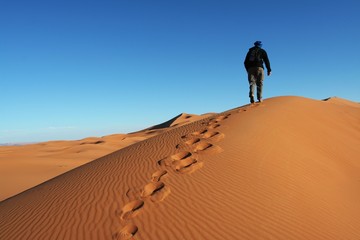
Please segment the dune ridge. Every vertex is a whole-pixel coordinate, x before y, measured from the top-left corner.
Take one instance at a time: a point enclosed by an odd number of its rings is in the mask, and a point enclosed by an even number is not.
[[[360,239],[359,179],[360,109],[356,104],[351,106],[343,102],[320,101],[299,97],[286,96],[267,99],[261,104],[248,105],[204,118],[166,131],[81,166],[0,203],[0,239]]]

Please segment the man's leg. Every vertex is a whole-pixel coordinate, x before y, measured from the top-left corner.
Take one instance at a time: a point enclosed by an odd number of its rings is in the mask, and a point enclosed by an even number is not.
[[[248,70],[248,74],[249,90],[249,94],[250,102],[253,103],[254,103],[254,92],[256,84],[256,74],[255,76],[256,72],[255,73],[254,68],[252,68]]]
[[[262,92],[263,86],[264,74],[264,70],[262,68],[258,68],[257,71],[256,81],[257,91],[257,98],[260,103],[262,100]]]

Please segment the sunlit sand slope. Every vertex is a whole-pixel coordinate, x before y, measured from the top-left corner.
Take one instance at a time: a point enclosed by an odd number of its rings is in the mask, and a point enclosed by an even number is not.
[[[343,102],[321,101],[298,97],[278,97],[266,100],[260,104],[243,106],[184,125],[177,126],[156,136],[134,144],[77,168],[0,203],[0,239],[195,239],[301,239],[328,240],[349,239],[353,240],[360,239],[360,147],[360,106]]]

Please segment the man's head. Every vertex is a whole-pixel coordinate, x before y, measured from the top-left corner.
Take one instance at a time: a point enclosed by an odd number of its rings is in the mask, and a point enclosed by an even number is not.
[[[254,45],[261,48],[262,46],[262,42],[261,41],[257,41],[253,43],[255,44]]]

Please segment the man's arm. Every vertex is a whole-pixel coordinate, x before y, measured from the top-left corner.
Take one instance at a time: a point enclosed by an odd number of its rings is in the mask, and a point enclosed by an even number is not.
[[[269,59],[267,54],[265,50],[263,52],[263,60],[265,64],[267,71],[267,75],[270,76],[271,74],[271,68]]]

